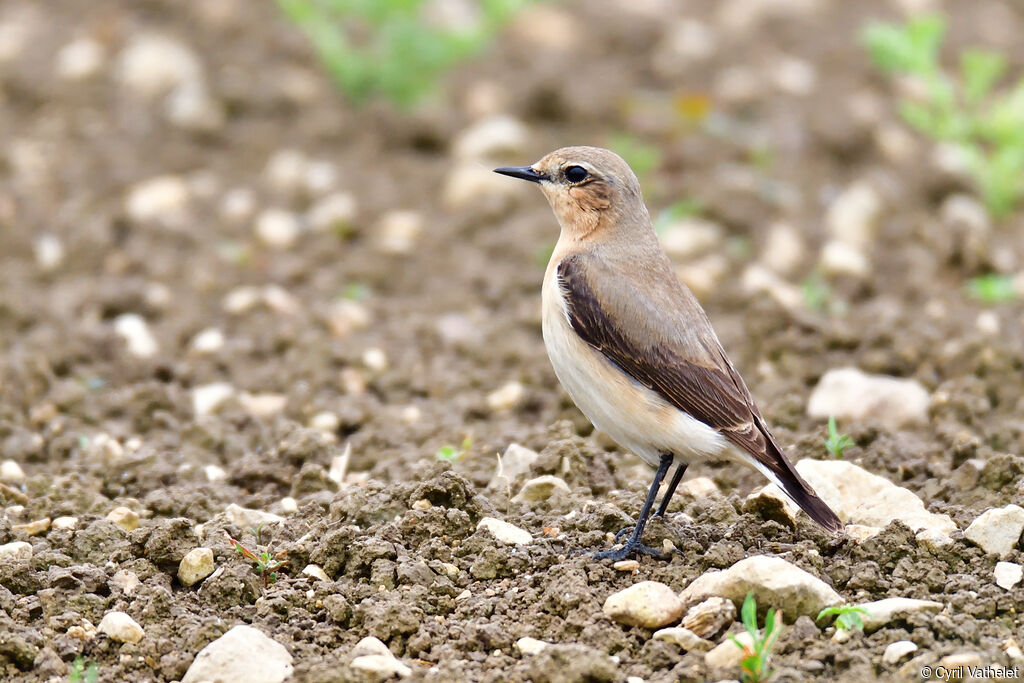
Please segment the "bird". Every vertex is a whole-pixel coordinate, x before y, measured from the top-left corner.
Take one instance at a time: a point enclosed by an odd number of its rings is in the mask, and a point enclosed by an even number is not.
[[[748,388],[726,354],[702,306],[677,275],[656,234],[635,173],[618,154],[599,147],[575,146],[557,149],[530,166],[496,168],[493,172],[538,184],[554,213],[561,230],[542,283],[542,335],[555,375],[574,402],[595,427],[657,469],[628,541],[610,550],[592,553],[596,558],[617,561],[638,554],[661,555],[641,542],[643,531],[660,488],[674,461],[679,461],[654,516],[662,517],[689,464],[699,461],[738,462],[760,472],[824,529],[835,534],[844,528],[838,517],[794,468],[767,425]],[[616,538],[616,542],[629,531],[628,526]]]

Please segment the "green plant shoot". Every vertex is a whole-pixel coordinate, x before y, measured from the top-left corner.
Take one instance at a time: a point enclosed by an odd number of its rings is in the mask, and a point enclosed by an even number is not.
[[[972,278],[968,281],[966,287],[968,295],[972,298],[987,304],[997,304],[1012,301],[1018,298],[1018,293],[1012,278],[1006,275],[993,273]]]
[[[87,666],[85,659],[81,656],[77,656],[71,666],[68,679],[69,683],[96,683],[98,679],[98,666],[96,662],[89,662]]]
[[[825,617],[835,615],[837,628],[848,631],[859,630],[863,630],[864,625],[862,615],[869,615],[868,611],[863,607],[851,605],[843,605],[841,606],[829,607],[820,611],[815,620],[820,620]]]
[[[783,629],[782,621],[776,609],[769,609],[766,615],[763,636],[757,625],[757,606],[752,591],[746,597],[741,609],[741,620],[752,641],[751,646],[746,646],[733,635],[728,635],[732,642],[743,651],[744,655],[740,662],[741,678],[744,683],[758,683],[766,680],[774,673],[769,666],[772,650]]]
[[[841,459],[846,448],[854,445],[854,441],[849,435],[839,433],[835,418],[831,415],[828,420],[827,431],[827,437],[824,443],[827,452],[837,459]]]

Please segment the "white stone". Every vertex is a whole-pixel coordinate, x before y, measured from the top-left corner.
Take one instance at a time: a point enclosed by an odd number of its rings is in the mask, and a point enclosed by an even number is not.
[[[713,292],[718,284],[730,271],[731,265],[722,253],[711,253],[695,260],[682,264],[675,269],[679,278],[698,296],[706,296]]]
[[[996,564],[994,572],[995,583],[1002,588],[1009,590],[1013,589],[1024,577],[1024,568],[1019,564],[1001,561]]]
[[[203,77],[201,61],[191,49],[179,41],[157,34],[143,33],[134,36],[119,56],[117,71],[118,79],[122,85],[145,97],[151,97],[168,92],[183,83],[201,81]]]
[[[404,664],[389,653],[388,655],[364,655],[354,658],[351,663],[351,667],[356,670],[369,672],[385,678],[396,676],[403,678],[411,675],[412,671],[408,666]]]
[[[467,315],[460,313],[449,313],[441,316],[436,320],[435,328],[443,343],[456,347],[469,348],[480,345],[484,338],[479,325],[472,320]]]
[[[790,526],[795,525],[799,509],[776,485],[772,484],[761,487],[750,494],[745,499],[743,507],[744,511],[758,511],[769,510],[776,511],[787,520]]]
[[[736,621],[737,613],[736,607],[731,599],[715,596],[706,599],[688,609],[682,619],[681,626],[701,638],[710,639],[726,629]]]
[[[116,333],[125,340],[129,353],[139,358],[152,358],[159,350],[158,344],[146,321],[142,316],[132,313],[126,313],[117,317],[114,321],[114,328]]]
[[[79,520],[77,517],[69,516],[61,516],[54,519],[51,525],[53,529],[58,530],[74,529],[78,524]]]
[[[346,227],[354,221],[357,213],[357,202],[352,194],[345,192],[334,192],[317,201],[310,209],[307,215],[307,221],[311,230],[318,232],[325,232]]]
[[[906,425],[928,422],[929,392],[916,380],[880,375],[869,375],[856,368],[847,367],[829,370],[819,381],[809,399],[807,410],[809,416],[817,418],[834,418],[858,421],[872,418],[892,430]]]
[[[291,514],[298,511],[298,507],[297,500],[290,496],[286,496],[279,501],[282,510],[287,514]]]
[[[192,391],[192,399],[193,411],[196,416],[203,416],[213,414],[230,399],[236,395],[236,390],[231,384],[224,382],[217,382],[194,387]]]
[[[125,643],[138,643],[144,636],[144,630],[131,616],[124,612],[118,611],[114,611],[106,613],[96,628],[99,633],[103,633],[116,642]]]
[[[939,602],[899,597],[896,597],[855,605],[865,611],[861,616],[865,632],[870,633],[887,624],[897,617],[915,613],[935,613],[942,610],[943,604]]]
[[[533,541],[532,535],[527,531],[502,520],[489,517],[484,517],[479,522],[477,526],[478,530],[482,528],[486,529],[497,540],[509,545],[519,545],[528,544]]]
[[[923,502],[913,492],[897,486],[883,477],[873,474],[850,462],[838,460],[821,460],[803,459],[795,465],[799,473],[844,522],[882,528],[895,520],[899,520],[915,531],[932,530],[947,536],[958,528],[948,515],[933,514],[926,510]]]
[[[337,414],[329,411],[322,411],[313,415],[308,422],[308,427],[330,434],[335,434],[341,425],[340,419]]]
[[[25,482],[26,475],[22,468],[16,461],[8,459],[0,463],[0,481],[10,484],[19,485]]]
[[[934,529],[923,529],[916,534],[915,538],[919,544],[933,551],[938,551],[954,543],[952,538],[947,534]]]
[[[861,250],[845,242],[837,240],[831,240],[822,247],[819,265],[824,274],[832,276],[839,276],[846,275],[861,278],[867,277],[871,272],[871,266],[867,258]]]
[[[717,224],[700,218],[684,218],[674,222],[659,231],[659,239],[668,256],[680,259],[690,259],[713,250],[721,244],[723,237],[722,228]]]
[[[32,547],[29,543],[22,541],[16,541],[0,545],[0,562],[8,563],[31,560],[33,553]]]
[[[386,254],[405,255],[411,253],[423,230],[424,224],[422,215],[416,211],[406,210],[393,210],[383,215],[373,232],[376,237],[378,249]]]
[[[87,452],[89,457],[101,460],[106,462],[119,460],[124,454],[124,448],[120,442],[105,432],[101,432],[93,436],[89,441],[87,448]]]
[[[134,572],[126,570],[118,570],[111,578],[109,583],[113,587],[118,589],[126,596],[131,596],[141,584],[140,578]]]
[[[738,646],[732,639],[727,637],[719,644],[705,654],[705,663],[709,669],[732,669],[738,667],[748,649],[752,649],[753,640],[749,633],[744,631],[735,636],[742,646]]]
[[[315,564],[309,564],[302,571],[303,574],[322,581],[329,582],[330,579],[323,569],[319,566]]]
[[[964,532],[964,537],[979,546],[987,553],[1004,557],[1016,547],[1024,530],[1024,508],[1012,504],[1004,507],[987,510],[971,523]]]
[[[951,228],[963,228],[968,233],[980,237],[990,233],[992,227],[990,215],[983,205],[975,198],[964,194],[953,194],[944,200],[940,208],[940,214],[943,224]]]
[[[803,308],[803,294],[799,287],[785,280],[761,264],[751,264],[744,270],[741,281],[743,289],[750,294],[767,294],[786,310],[799,310]]]
[[[280,249],[289,249],[297,242],[301,229],[300,221],[297,215],[291,212],[280,209],[265,209],[256,219],[256,234],[263,243],[273,248]]]
[[[262,292],[259,288],[252,286],[240,286],[228,292],[222,303],[223,308],[227,313],[237,315],[250,311],[263,301],[263,296]]]
[[[227,476],[227,472],[220,466],[212,464],[208,464],[203,467],[203,471],[208,481],[211,482],[223,481]]]
[[[706,651],[711,649],[713,645],[711,642],[701,637],[689,629],[682,627],[671,627],[655,631],[652,636],[652,640],[660,640],[672,643],[676,645],[684,651]]]
[[[544,475],[531,479],[525,482],[518,494],[512,498],[512,502],[537,502],[546,500],[559,491],[569,493],[570,489],[567,483],[561,478],[551,475]]]
[[[876,536],[885,529],[879,527],[857,524],[847,524],[845,530],[848,536],[858,543],[860,543]],[[948,536],[943,535],[943,538],[950,540]]]
[[[266,418],[281,414],[284,410],[287,404],[288,397],[284,394],[270,393],[265,393],[251,394],[243,391],[238,397],[240,405],[248,412],[255,417],[259,417]]]
[[[206,328],[195,335],[190,342],[190,347],[194,352],[202,354],[212,354],[218,352],[224,347],[225,341],[225,335],[219,328]]]
[[[13,16],[5,16],[0,25],[0,63],[12,62],[21,55],[32,34],[34,26],[28,14],[21,17]]]
[[[285,521],[283,517],[264,511],[245,508],[233,503],[228,505],[225,510],[225,514],[229,522],[244,530],[251,529],[255,529],[262,525],[277,523]]]
[[[820,579],[779,557],[756,555],[740,561],[727,570],[708,572],[694,580],[680,595],[685,604],[692,604],[713,596],[726,597],[738,605],[743,602],[748,592],[752,592],[758,604],[779,609],[791,621],[802,615],[816,616],[823,608],[842,604],[843,598],[832,588]]]
[[[219,205],[220,216],[230,223],[241,223],[251,218],[255,210],[256,200],[254,193],[249,188],[235,188],[224,194]]]
[[[539,457],[539,454],[516,443],[512,443],[507,448],[504,454],[497,457],[497,470],[488,484],[488,488],[492,489],[510,486],[513,481],[519,476],[527,473]]]
[[[876,223],[883,207],[881,198],[871,185],[860,180],[846,188],[829,206],[826,217],[826,225],[833,239],[844,242],[853,247],[862,250],[870,249],[875,239]]]
[[[342,453],[332,457],[328,473],[328,478],[338,484],[342,484],[348,471],[349,462],[351,457],[351,442],[346,442],[345,447]]]
[[[786,223],[774,223],[769,228],[766,241],[759,260],[767,268],[783,276],[792,275],[801,264],[805,256],[805,248],[800,233],[792,226]]]
[[[785,93],[798,96],[808,95],[813,91],[817,83],[817,72],[813,64],[803,60],[791,57],[783,57],[772,65],[771,75],[777,87]]]
[[[387,356],[384,350],[377,347],[372,347],[365,350],[362,355],[362,362],[367,368],[374,372],[382,372],[388,368],[389,364]]]
[[[682,482],[677,489],[677,493],[696,499],[709,497],[720,492],[718,485],[712,479],[708,477],[701,476]]]
[[[301,305],[297,299],[284,288],[275,284],[265,285],[262,291],[262,300],[268,309],[276,313],[288,315],[294,315],[301,309]]]
[[[292,656],[284,646],[268,637],[254,627],[239,624],[202,649],[189,667],[181,683],[198,683],[214,681],[218,683],[281,683],[290,677],[293,671]]]
[[[454,211],[476,207],[493,208],[495,200],[499,202],[507,198],[523,192],[525,184],[512,182],[509,178],[493,173],[492,169],[477,162],[466,161],[459,163],[452,168],[445,182],[442,194],[442,200],[445,207]]]
[[[191,586],[212,574],[215,568],[214,554],[211,548],[198,547],[191,550],[180,561],[177,573],[180,582],[185,586]]]
[[[62,242],[59,237],[51,233],[43,233],[37,237],[33,244],[34,255],[37,265],[41,271],[47,273],[52,272],[59,268],[63,263],[65,259],[65,250]]]
[[[303,185],[305,190],[312,195],[321,195],[331,190],[337,184],[338,176],[338,172],[336,167],[332,162],[324,160],[311,160],[306,166],[303,176]]]
[[[156,222],[175,225],[181,222],[189,201],[190,193],[187,183],[181,176],[166,175],[149,179],[136,184],[130,189],[125,201],[125,209],[129,218],[137,223]]]
[[[163,110],[166,120],[173,125],[187,131],[208,133],[221,129],[227,120],[223,107],[212,95],[203,80],[191,80],[182,83],[172,89],[165,101]]]
[[[512,381],[489,393],[486,397],[486,402],[489,409],[493,411],[505,411],[513,409],[523,401],[526,395],[525,387],[521,383],[516,381]]]
[[[663,39],[653,48],[652,65],[661,76],[672,78],[682,76],[690,65],[706,60],[713,54],[717,47],[717,37],[714,31],[705,23],[688,18],[674,21],[666,28]]]
[[[139,527],[140,521],[140,516],[134,511],[127,507],[120,506],[114,508],[106,515],[106,519],[113,523],[124,531],[129,532]]]
[[[392,654],[386,644],[377,638],[372,636],[368,636],[363,638],[355,645],[350,653],[350,657],[355,657],[367,655],[378,655],[389,656]]]
[[[341,299],[332,303],[326,317],[327,324],[332,334],[339,338],[343,338],[358,330],[367,328],[372,321],[372,316],[369,310],[359,302],[346,299]]]
[[[264,179],[273,190],[283,194],[291,194],[296,192],[303,186],[309,161],[305,154],[300,151],[292,149],[281,149],[274,153],[268,160],[263,172]]]
[[[497,115],[479,121],[458,135],[453,144],[453,156],[463,159],[480,160],[512,156],[523,151],[529,141],[529,131],[523,123],[507,115]]]
[[[524,637],[517,640],[515,644],[516,648],[524,655],[535,655],[551,645],[551,643],[529,637]]]
[[[911,641],[905,640],[890,643],[885,649],[882,656],[883,663],[889,666],[893,666],[908,655],[918,650],[918,646]]]
[[[638,626],[651,629],[657,629],[679,620],[684,611],[684,604],[673,590],[663,583],[652,581],[643,581],[608,596],[603,606],[603,613],[614,621],[629,626]]]

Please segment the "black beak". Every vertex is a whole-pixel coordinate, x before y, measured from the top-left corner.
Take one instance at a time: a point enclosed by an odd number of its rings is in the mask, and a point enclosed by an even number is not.
[[[500,174],[537,183],[548,179],[546,175],[540,173],[529,166],[524,166],[520,167],[505,167],[494,169],[494,172]]]

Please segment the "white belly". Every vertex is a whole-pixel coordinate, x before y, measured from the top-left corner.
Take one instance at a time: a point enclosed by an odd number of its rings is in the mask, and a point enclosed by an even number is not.
[[[662,453],[669,452],[686,461],[718,458],[730,451],[729,442],[716,430],[704,424],[666,402],[660,395],[636,382],[577,336],[569,324],[563,299],[557,284],[557,268],[550,267],[546,276],[543,289],[542,329],[546,348],[557,377],[577,406],[596,427],[651,464],[657,464]]]

